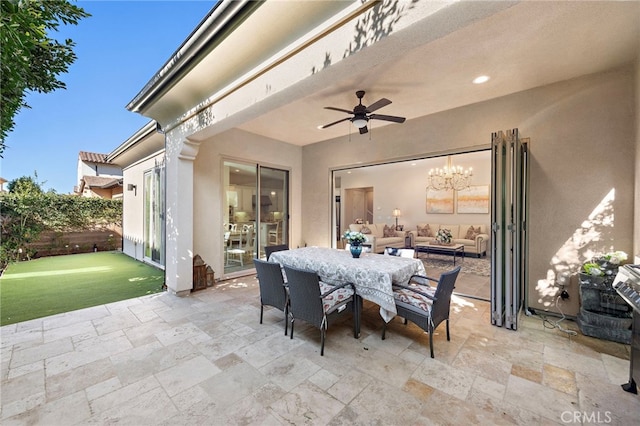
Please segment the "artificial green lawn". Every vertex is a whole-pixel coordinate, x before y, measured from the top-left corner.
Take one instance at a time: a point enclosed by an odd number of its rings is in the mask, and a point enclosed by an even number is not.
[[[98,252],[93,253],[48,257],[9,265],[0,279],[0,325],[6,325],[51,315],[128,299],[163,291],[164,277],[163,271],[133,259],[120,252]]]

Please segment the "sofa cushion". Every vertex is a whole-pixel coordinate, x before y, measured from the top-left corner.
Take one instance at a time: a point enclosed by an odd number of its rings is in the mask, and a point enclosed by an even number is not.
[[[429,225],[430,224],[426,224],[424,227],[419,225],[417,227],[417,235],[423,237],[434,237],[434,234],[432,230]]]
[[[383,230],[383,237],[394,237],[396,236],[396,232],[394,227],[392,226],[390,227],[385,224]]]
[[[363,225],[360,231],[361,233],[366,234],[371,234],[372,232],[370,228],[366,225]]]
[[[479,235],[481,230],[479,226],[476,228],[474,226],[470,226],[467,230],[465,235],[464,238],[466,239],[473,240]]]

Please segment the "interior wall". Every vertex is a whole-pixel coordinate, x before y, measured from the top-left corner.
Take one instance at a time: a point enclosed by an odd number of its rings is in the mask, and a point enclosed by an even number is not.
[[[530,225],[530,273],[528,287],[529,305],[537,309],[576,314],[580,304],[575,278],[581,264],[595,253],[613,249],[631,252],[633,248],[635,146],[635,67],[627,67],[554,84],[408,121],[402,125],[390,125],[373,130],[371,137],[354,135],[303,147],[302,218],[302,236],[308,244],[329,246],[331,242],[331,212],[329,176],[331,169],[475,147],[489,144],[492,131],[518,128],[521,136],[531,138]],[[555,307],[560,290],[559,279],[571,296],[562,306]]]
[[[212,266],[216,274],[216,279],[221,278],[224,270],[223,241],[223,232],[222,225],[226,220],[223,214],[226,197],[222,167],[223,159],[228,159],[257,164],[290,171],[289,201],[290,213],[290,244],[294,247],[301,245],[301,188],[301,147],[266,138],[237,129],[233,129],[202,142],[194,166],[194,216],[193,220],[194,238],[194,254],[199,254],[206,263]]]
[[[340,195],[346,200],[345,191],[350,188],[373,187],[373,203],[374,223],[384,223],[388,225],[395,225],[395,218],[391,215],[395,208],[401,209],[401,215],[398,219],[398,225],[404,225],[404,230],[417,230],[417,225],[425,223],[442,224],[468,224],[489,226],[491,217],[489,211],[485,214],[464,214],[458,213],[456,196],[454,199],[454,213],[439,214],[427,213],[426,204],[428,177],[429,170],[433,168],[441,168],[447,164],[446,156],[404,162],[356,168],[348,171],[336,171],[335,174],[341,177]],[[473,167],[472,186],[481,185],[491,185],[491,150],[475,152],[451,156],[453,166],[460,166],[465,169]],[[348,227],[349,223],[343,223],[343,233]]]

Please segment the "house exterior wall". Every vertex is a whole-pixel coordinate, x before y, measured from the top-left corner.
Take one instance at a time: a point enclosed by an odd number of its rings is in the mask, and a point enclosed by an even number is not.
[[[635,199],[634,240],[634,263],[640,264],[640,57],[638,57],[635,66],[635,99],[636,103],[635,116],[636,131],[635,140]]]
[[[222,225],[224,221],[222,214],[225,193],[222,164],[224,160],[237,160],[287,170],[290,174],[290,243],[292,247],[300,246],[302,242],[301,233],[301,201],[302,151],[301,147],[266,138],[237,129],[233,129],[200,143],[198,155],[194,163],[194,204],[193,225],[194,231],[193,254],[199,254],[206,263],[212,266],[218,277],[224,278],[223,235]]]
[[[616,249],[631,253],[633,248],[634,198],[634,172],[636,168],[636,139],[635,82],[637,71],[632,65],[624,68],[554,84],[408,121],[402,125],[391,125],[372,131],[371,139],[357,135],[305,146],[302,151],[302,237],[308,245],[331,245],[331,209],[329,173],[332,168],[371,163],[488,145],[493,131],[518,128],[521,136],[531,138],[530,223],[528,306],[544,310],[556,311],[555,302],[560,289],[556,282],[565,279],[570,298],[561,308],[568,315],[577,315],[579,299],[575,275],[582,262],[596,253]]]
[[[123,241],[122,246],[123,252],[137,260],[144,261],[144,173],[154,167],[157,162],[161,162],[164,156],[164,151],[161,151],[130,166],[123,169],[123,222],[122,231]],[[131,184],[136,186],[135,191],[130,191],[126,188]]]

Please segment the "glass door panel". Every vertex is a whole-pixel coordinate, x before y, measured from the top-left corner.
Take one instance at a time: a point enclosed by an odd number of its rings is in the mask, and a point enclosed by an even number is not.
[[[517,329],[517,318],[523,301],[524,285],[527,279],[527,239],[526,226],[528,210],[527,206],[528,174],[528,141],[520,140],[517,128],[506,132],[492,133],[492,260],[491,293],[492,324],[512,329]]]
[[[269,246],[285,244],[289,243],[288,201],[289,171],[266,167],[260,167],[259,181],[260,205],[259,204],[260,219],[258,247],[260,247],[260,257],[264,256],[264,247]]]
[[[257,233],[256,224],[259,217],[259,207],[256,203],[257,185],[257,164],[245,163],[230,161],[225,161],[223,165],[224,173],[225,196],[223,200],[223,220],[222,235],[224,258],[224,274],[226,275],[254,268],[253,259],[256,255],[256,247]]]

